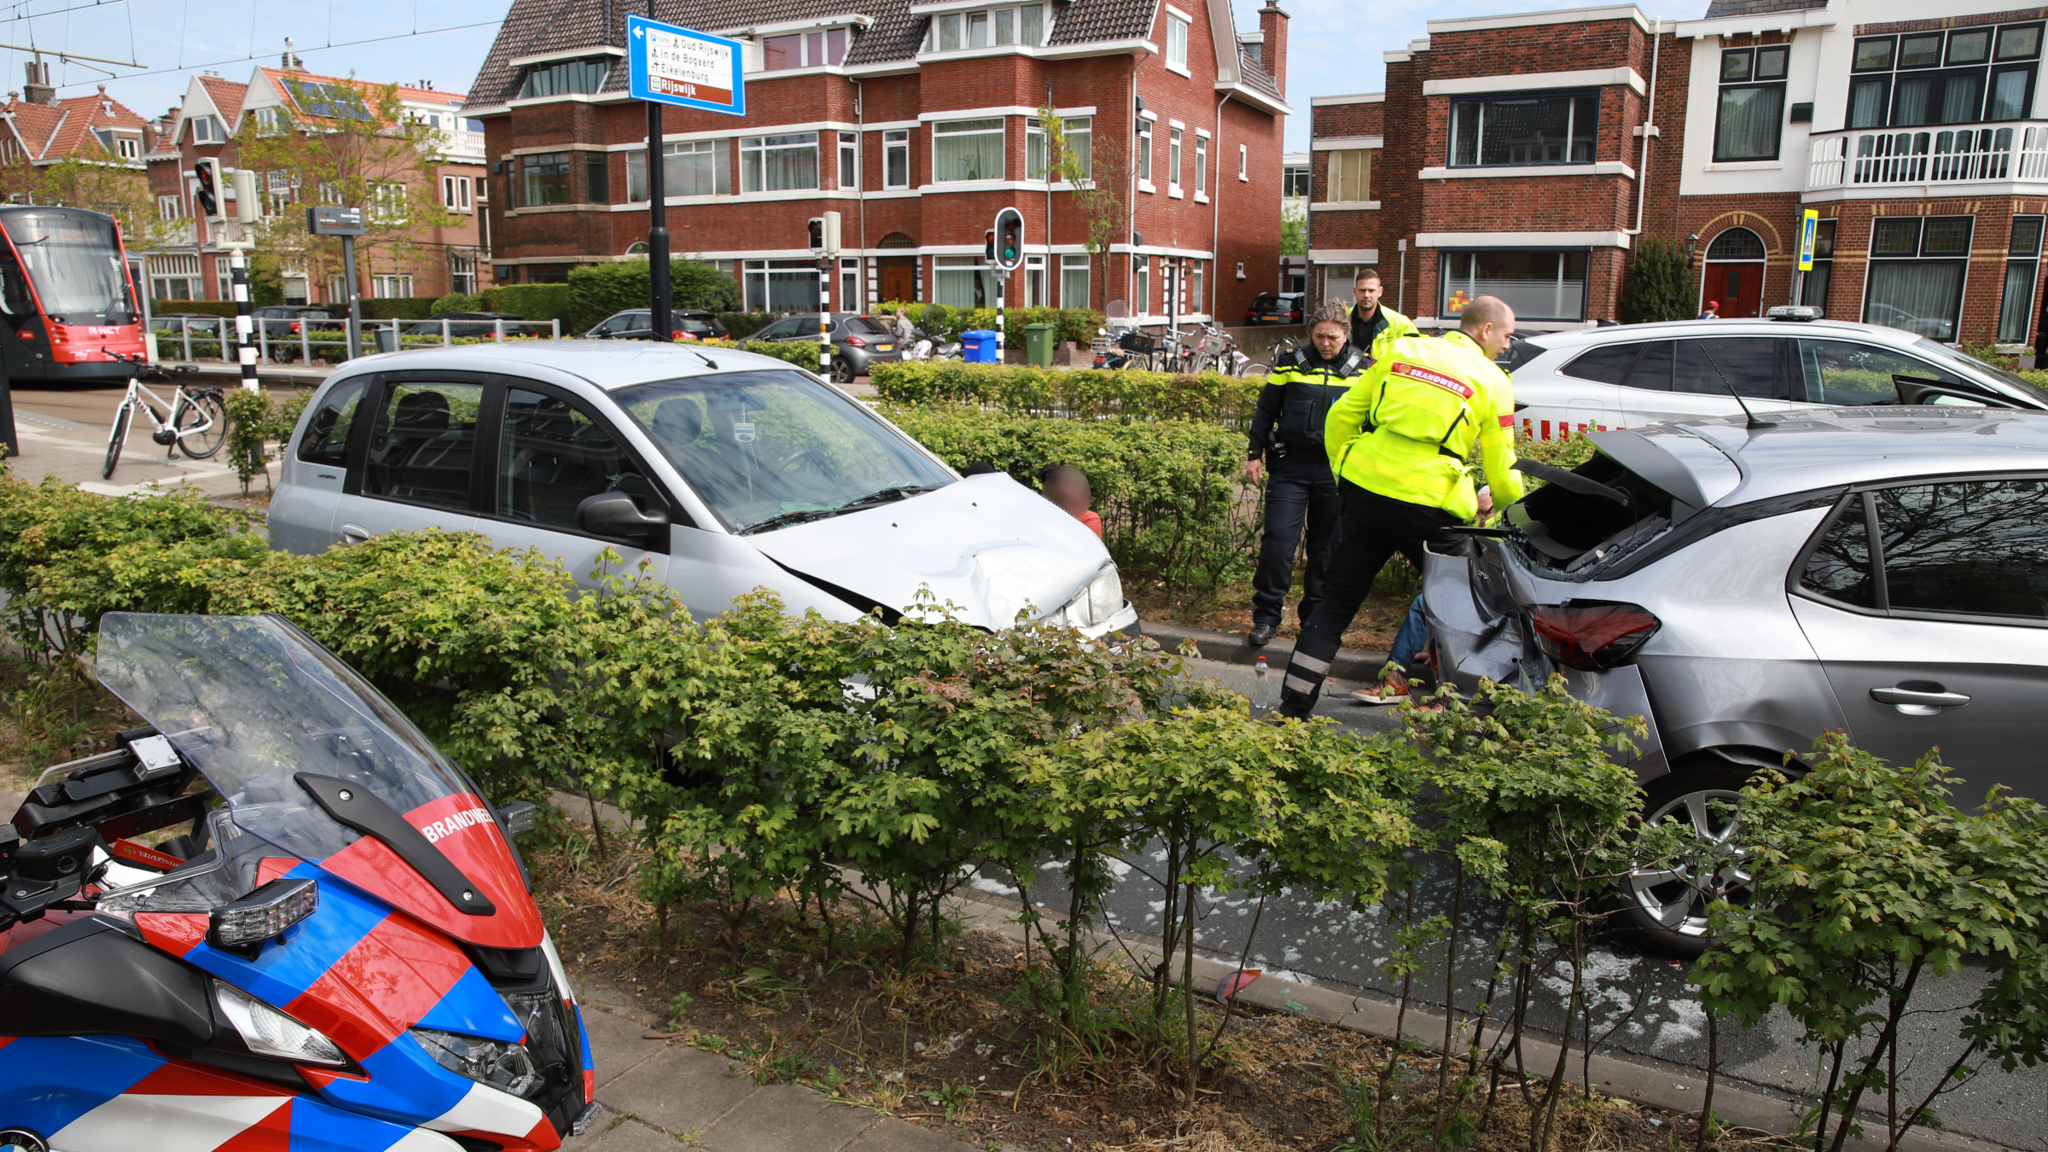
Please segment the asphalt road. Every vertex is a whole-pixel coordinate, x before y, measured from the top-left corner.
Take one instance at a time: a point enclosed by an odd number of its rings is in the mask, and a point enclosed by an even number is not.
[[[1283,898],[1268,901],[1261,912],[1256,900],[1233,896],[1203,900],[1197,946],[1219,959],[1235,962],[1255,917],[1259,923],[1249,965],[1267,969],[1264,980],[1362,990],[1392,998],[1400,989],[1377,969],[1389,954],[1391,936],[1385,911],[1377,907],[1363,912]],[[1586,975],[1594,1033],[1612,1049],[1697,1068],[1705,1067],[1707,1039],[1704,1013],[1685,981],[1686,967],[1613,944],[1600,944],[1589,954]],[[2048,1066],[2006,1073],[1990,1067],[1945,1096],[1937,1108],[1943,1128],[2020,1149],[2048,1149]],[[1800,1094],[1815,1082],[1818,1052],[1799,1044],[1800,1028],[1780,1011],[1750,1032],[1726,1026],[1719,1040],[1724,1074],[1777,1095]],[[1967,968],[1947,978],[1922,981],[1901,1055],[1910,1058],[1908,1083],[1914,1103],[1961,1049],[1956,1027],[1983,980],[1982,969]],[[1458,1004],[1467,1009],[1483,996],[1499,921],[1499,907],[1467,896],[1465,927],[1459,938]],[[1136,933],[1157,935],[1163,896],[1134,866],[1126,871],[1109,905],[1113,922]],[[1398,725],[1392,709],[1352,703],[1340,681],[1316,710],[1363,734],[1391,731]],[[1570,966],[1562,964],[1541,976],[1532,1027],[1559,1031],[1570,990]],[[1451,871],[1435,857],[1418,892],[1418,915],[1449,914]],[[1433,1010],[1444,1002],[1446,949],[1432,948],[1416,981],[1415,997]],[[1250,668],[1196,660],[1192,670],[1250,694],[1255,688]],[[1048,906],[1060,907],[1054,865],[1038,878]]]

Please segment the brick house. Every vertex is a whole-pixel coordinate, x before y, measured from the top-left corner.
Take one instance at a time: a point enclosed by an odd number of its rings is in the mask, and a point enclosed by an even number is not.
[[[814,309],[820,289],[804,221],[830,209],[843,214],[844,253],[829,289],[834,309],[859,310],[886,299],[993,305],[996,283],[984,260],[984,233],[1001,207],[1015,205],[1026,219],[1026,266],[1010,284],[1010,304],[1110,306],[1155,321],[1169,310],[1168,279],[1178,274],[1177,313],[1235,315],[1270,282],[1278,246],[1287,13],[1270,4],[1260,11],[1262,33],[1237,33],[1228,0],[774,0],[675,0],[656,5],[655,18],[745,41],[747,117],[667,108],[662,128],[668,223],[673,251],[716,262],[739,280],[748,308]],[[466,114],[484,121],[492,175],[491,227],[499,282],[559,282],[570,268],[639,254],[649,227],[645,106],[627,97],[623,6],[600,0],[516,0],[472,90]],[[1089,259],[1084,218],[1066,184],[1048,182],[1036,109],[1050,102],[1063,118],[1066,138],[1089,155],[1092,177],[1117,181],[1121,206],[1108,259]]]
[[[71,158],[141,170],[141,157],[154,143],[153,134],[144,118],[108,95],[102,84],[95,95],[58,99],[53,88],[36,78],[47,75],[47,65],[27,64],[31,79],[21,92],[10,92],[7,105],[0,106],[0,119],[6,126],[0,134],[0,165],[23,163],[42,168]]]
[[[360,90],[368,103],[379,86],[348,79],[305,73],[288,52],[281,68],[257,67],[245,84],[208,74],[193,78],[183,99],[154,125],[155,144],[144,156],[161,219],[174,225],[173,241],[147,254],[146,272],[151,299],[230,300],[229,258],[205,219],[197,218],[195,162],[202,158],[217,158],[226,170],[238,167],[238,137],[247,123],[261,129],[286,114],[291,122],[314,122],[326,112],[322,96],[337,87]],[[369,297],[437,297],[453,291],[476,292],[486,280],[481,198],[487,193],[481,132],[461,112],[466,94],[400,85],[396,94],[402,111],[440,131],[441,153],[429,177],[435,186],[427,192],[455,218],[453,225],[419,224],[402,264],[359,267],[358,295]],[[343,303],[346,299],[344,277],[335,276],[317,284],[287,266],[282,279],[287,303]],[[264,215],[302,211],[308,195],[287,173],[263,173]],[[232,215],[232,181],[223,181],[221,212]]]
[[[1712,0],[1704,20],[1655,22],[1630,5],[1430,22],[1427,36],[1387,55],[1386,92],[1312,99],[1311,292],[1341,296],[1352,266],[1378,264],[1403,309],[1448,324],[1461,299],[1487,291],[1508,297],[1532,331],[1619,319],[1621,289],[1637,236],[1686,244],[1701,300],[1719,300],[1723,316],[1752,316],[1777,303],[1815,303],[1833,318],[1889,323],[1948,341],[2031,343],[2041,340],[2039,254],[2048,201],[2048,121],[2034,106],[2046,10],[2001,11],[1986,3],[1933,20],[1900,0]],[[1794,277],[1802,210],[1820,213],[1815,270]]]

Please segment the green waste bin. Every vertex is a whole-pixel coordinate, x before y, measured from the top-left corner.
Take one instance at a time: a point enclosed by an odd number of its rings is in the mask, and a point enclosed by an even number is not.
[[[1024,326],[1026,337],[1027,363],[1032,366],[1052,367],[1054,326],[1046,323],[1031,323]]]

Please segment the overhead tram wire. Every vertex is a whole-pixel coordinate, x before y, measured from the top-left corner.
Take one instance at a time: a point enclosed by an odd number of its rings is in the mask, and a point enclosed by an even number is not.
[[[343,48],[449,32],[499,26],[504,21],[500,18],[460,25],[370,38],[303,49],[301,54],[308,54],[330,48]],[[260,56],[247,56],[125,74],[121,79],[126,79],[222,66],[269,58],[268,54]],[[53,49],[41,49],[46,54],[57,54]],[[73,84],[60,87],[75,87],[83,85]]]

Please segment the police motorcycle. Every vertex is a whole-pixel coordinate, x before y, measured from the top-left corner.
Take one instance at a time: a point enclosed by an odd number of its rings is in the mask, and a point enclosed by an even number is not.
[[[542,1152],[585,1130],[595,1116],[593,1063],[580,1012],[531,892],[530,875],[511,837],[533,825],[531,805],[496,808],[376,690],[283,618],[110,613],[101,621],[96,675],[147,724],[120,734],[116,750],[48,768],[0,834],[0,1147],[30,1152],[133,1152],[150,1149],[300,1152]]]

